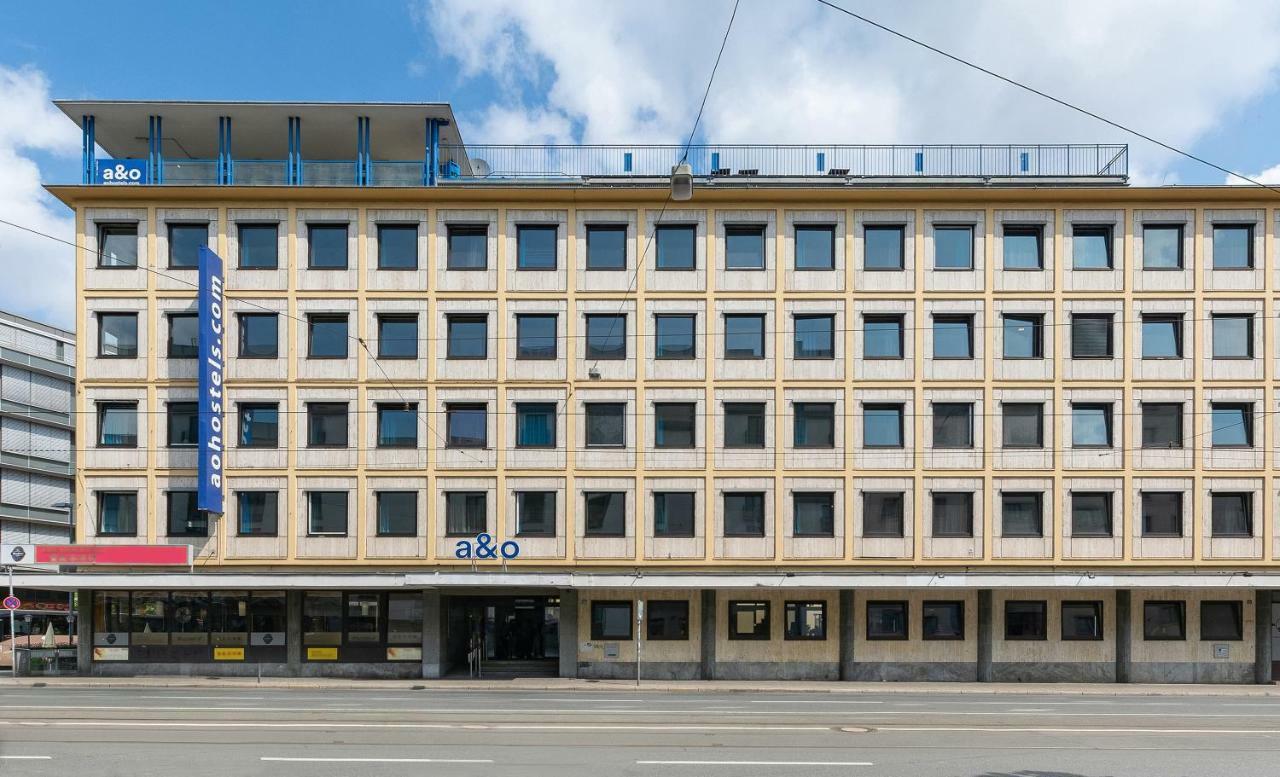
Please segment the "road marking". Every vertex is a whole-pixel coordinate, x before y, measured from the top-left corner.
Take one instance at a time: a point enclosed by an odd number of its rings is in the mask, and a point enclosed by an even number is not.
[[[0,755],[0,760],[52,760],[52,756],[44,755]]]
[[[861,705],[883,704],[883,701],[861,700],[750,700],[750,703],[761,704],[838,704]]]
[[[1183,729],[1133,728],[1060,728],[1038,727],[972,727],[950,726],[892,726],[888,727],[877,727],[876,731],[882,733],[907,732],[968,732],[991,733],[1097,733],[1160,734],[1229,734],[1252,735],[1273,735],[1280,734],[1280,729]]]
[[[146,699],[176,701],[199,700],[235,701],[254,700],[265,700],[266,697],[256,696],[189,696],[159,695],[143,695],[135,698]]]
[[[781,761],[723,761],[701,760],[637,760],[636,765],[695,765],[718,766],[874,766],[871,762]]]
[[[445,759],[423,758],[381,758],[373,757],[369,758],[353,757],[261,757],[259,761],[276,762],[331,763],[443,763],[466,764],[491,764],[495,762],[491,759]]]
[[[743,725],[581,724],[460,724],[438,723],[382,723],[310,722],[286,723],[255,721],[237,722],[215,721],[116,721],[94,720],[26,720],[8,721],[0,720],[0,726],[31,727],[120,728],[270,728],[293,729],[391,729],[446,730],[611,731],[808,731],[831,732],[830,726]]]

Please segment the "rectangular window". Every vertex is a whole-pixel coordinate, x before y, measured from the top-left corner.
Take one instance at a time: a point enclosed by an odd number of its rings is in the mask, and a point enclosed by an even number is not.
[[[589,637],[593,640],[628,641],[633,639],[632,628],[632,601],[591,601],[591,633]]]
[[[867,641],[882,640],[908,640],[908,603],[904,601],[868,601],[866,608],[866,637]]]
[[[654,403],[654,414],[655,447],[664,448],[693,449],[696,443],[695,423],[696,403]]]
[[[625,314],[588,314],[584,316],[586,325],[586,339],[585,358],[592,360],[625,360],[627,356],[627,318]]]
[[[969,492],[933,492],[931,496],[933,511],[933,529],[932,536],[940,538],[962,538],[973,537],[973,494]]]
[[[817,315],[793,315],[794,331],[794,358],[798,360],[827,360],[834,359],[835,330],[835,316],[827,313]]]
[[[1113,270],[1113,260],[1112,225],[1073,225],[1072,230],[1073,270]]]
[[[556,314],[516,314],[516,359],[521,360],[555,360],[558,356],[558,343],[557,330],[558,318]]]
[[[904,240],[905,228],[901,225],[869,225],[864,228],[864,271],[899,271],[904,269]]]
[[[1044,537],[1042,506],[1042,494],[1035,492],[1001,492],[1002,537]]]
[[[381,270],[416,270],[418,266],[418,224],[377,224],[377,267]]]
[[[834,537],[835,509],[834,492],[799,492],[793,494],[793,537]]]
[[[517,528],[515,535],[525,537],[554,537],[556,533],[556,491],[522,491],[516,493]]]
[[[954,225],[950,226],[936,225],[934,228],[935,270],[973,270],[973,261],[974,227],[966,225]]]
[[[1223,447],[1248,448],[1253,447],[1253,403],[1224,403],[1214,402],[1210,404],[1211,445],[1216,448]]]
[[[1113,495],[1109,492],[1071,492],[1071,537],[1111,537],[1113,533],[1113,524],[1112,511]]]
[[[303,610],[302,625],[304,645],[313,645],[336,646],[341,644],[343,636],[343,623],[344,595],[339,592],[316,592],[308,591],[303,594]]]
[[[797,448],[808,448],[829,449],[834,448],[835,403],[824,402],[793,402],[793,445]]]
[[[863,537],[883,537],[896,538],[904,536],[904,494],[900,492],[863,492]]]
[[[766,403],[726,402],[723,406],[724,439],[723,444],[725,448],[744,448],[763,449],[766,444]]]
[[[765,266],[765,227],[761,225],[729,225],[724,228],[725,232],[725,267],[729,270],[763,270]]]
[[[625,447],[626,411],[626,403],[584,403],[585,433],[585,446],[590,447]]]
[[[516,229],[517,247],[517,270],[555,270],[557,266],[558,227],[554,225],[518,225]]]
[[[237,502],[238,536],[278,536],[278,493],[274,491],[240,491],[236,493]]]
[[[556,403],[516,403],[516,445],[520,448],[554,448],[556,444]]]
[[[487,269],[488,241],[487,233],[488,229],[487,225],[447,225],[447,252],[446,269],[451,270],[482,271]]]
[[[136,224],[105,224],[98,227],[99,246],[98,261],[98,268],[126,268],[138,266],[137,257],[138,237]]]
[[[1031,640],[1038,641],[1047,639],[1047,601],[1038,601],[1006,600],[1005,605],[1005,640]]]
[[[136,402],[97,402],[98,430],[97,446],[103,448],[136,448],[138,431]]]
[[[1215,314],[1211,316],[1212,336],[1212,359],[1254,359],[1253,334],[1254,318],[1252,314]]]
[[[274,359],[278,357],[278,313],[238,313],[237,318],[239,329],[239,357],[246,359]]]
[[[1243,641],[1243,606],[1241,601],[1207,601],[1200,602],[1200,619],[1201,641]]]
[[[624,224],[610,225],[586,225],[586,270],[625,271],[627,264],[627,226]]]
[[[1213,537],[1251,537],[1253,533],[1252,508],[1252,492],[1223,493],[1214,491],[1211,495],[1211,528]]]
[[[765,517],[764,494],[760,492],[734,492],[723,494],[724,537],[765,537]]]
[[[97,313],[99,327],[98,346],[98,357],[105,358],[133,359],[138,357],[138,313],[107,313]]]
[[[414,314],[379,314],[377,318],[378,334],[378,359],[416,359],[418,355],[418,316]]]
[[[195,359],[198,355],[198,316],[194,314],[168,314],[168,330],[167,357],[173,359]]]
[[[945,403],[935,402],[931,404],[932,414],[933,448],[938,449],[967,449],[973,447],[974,408],[972,403]]]
[[[486,492],[445,492],[446,534],[449,536],[473,536],[487,531],[487,521]]]
[[[208,223],[195,223],[193,224],[168,224],[168,268],[173,269],[193,269],[198,267],[199,255],[200,248],[208,245]]]
[[[416,448],[418,443],[418,415],[416,403],[380,403],[376,405],[377,421],[377,447],[382,448]]]
[[[729,601],[728,606],[728,639],[733,640],[770,640],[770,603],[766,601]]]
[[[423,630],[423,597],[415,592],[391,593],[387,595],[387,642],[391,644],[400,644],[421,646]]]
[[[1070,318],[1071,328],[1071,356],[1076,359],[1113,359],[1113,314],[1076,314],[1072,313]]]
[[[417,491],[378,491],[376,495],[377,523],[377,536],[417,536]]]
[[[239,269],[278,269],[278,224],[238,224],[239,260]]]
[[[689,639],[689,602],[685,600],[649,600],[645,602],[646,634],[647,639],[653,641],[680,641]]]
[[[166,445],[171,448],[180,447],[193,447],[197,444],[198,432],[198,404],[194,402],[168,402],[166,406],[167,426]]]
[[[1214,224],[1212,233],[1213,269],[1250,269],[1254,268],[1253,244],[1254,224]]]
[[[696,225],[660,225],[655,229],[656,247],[656,260],[655,269],[660,270],[696,270]]]
[[[1142,533],[1144,537],[1183,537],[1183,492],[1151,492],[1143,491],[1141,495],[1141,507]]]
[[[922,605],[922,639],[927,640],[961,640],[965,639],[964,615],[965,607],[963,601],[924,601]]]
[[[1183,359],[1183,316],[1179,314],[1143,314],[1141,318],[1141,346],[1143,359]]]
[[[346,359],[348,355],[348,314],[313,314],[308,316],[308,359]]]
[[[695,537],[695,492],[653,492],[654,506],[654,537]]]
[[[1043,227],[1039,225],[1005,225],[1003,229],[1004,270],[1042,270],[1044,266],[1042,242],[1043,238]]]
[[[452,403],[446,405],[446,447],[456,449],[482,449],[487,447],[487,404]]]
[[[487,358],[487,314],[448,314],[446,318],[446,358],[456,360],[483,360]]]
[[[208,537],[208,515],[196,509],[196,491],[183,490],[166,492],[167,522],[167,535],[173,537],[185,536],[196,537]]]
[[[765,359],[765,337],[764,333],[766,316],[761,314],[725,314],[723,318],[724,322],[724,359]]]
[[[1066,641],[1093,641],[1103,639],[1103,603],[1099,601],[1062,601],[1061,606],[1061,640]]]
[[[809,640],[818,641],[827,639],[826,603],[822,601],[786,601],[784,605],[784,640]]]
[[[122,492],[110,491],[99,491],[97,495],[98,519],[97,532],[98,536],[137,536],[137,493],[133,491]]]
[[[973,315],[942,315],[934,314],[933,319],[933,346],[935,359],[973,359]]]
[[[346,536],[348,523],[348,493],[344,491],[307,491],[309,509],[308,514],[308,536]]]
[[[1141,423],[1142,443],[1143,448],[1183,448],[1183,408],[1181,403],[1155,403],[1141,402],[1142,418]]]
[[[655,322],[655,359],[687,360],[696,359],[696,349],[695,332],[696,316],[692,314],[658,314],[654,316]]]
[[[1005,359],[1043,359],[1043,324],[1044,316],[1040,314],[1004,314],[1002,318],[1003,324],[1003,355]]]
[[[863,448],[904,448],[904,431],[903,427],[904,409],[903,404],[863,404]]]
[[[1112,448],[1112,412],[1113,408],[1111,404],[1077,403],[1072,402],[1071,406],[1072,446],[1076,448]]]
[[[349,445],[348,434],[348,408],[346,403],[308,402],[307,407],[308,433],[308,448],[345,448]]]
[[[904,317],[900,315],[867,315],[863,317],[864,359],[890,359],[899,360],[904,357]]]
[[[1143,629],[1144,641],[1181,641],[1186,639],[1185,614],[1185,601],[1145,601],[1143,609]]]
[[[312,269],[348,269],[348,226],[344,224],[309,224],[308,229],[308,266]]]
[[[1183,268],[1183,224],[1146,224],[1142,226],[1143,240],[1142,250],[1143,256],[1143,270],[1179,270]]]
[[[584,492],[585,517],[584,534],[589,537],[626,537],[626,492]]]
[[[1043,416],[1044,412],[1042,403],[1001,403],[1002,419],[1002,447],[1007,448],[1039,449],[1044,447],[1043,430]]]
[[[796,225],[794,235],[795,271],[829,271],[834,269],[835,227],[828,225]]]
[[[239,437],[238,448],[278,448],[279,432],[279,416],[278,403],[246,403],[238,403],[239,421]]]

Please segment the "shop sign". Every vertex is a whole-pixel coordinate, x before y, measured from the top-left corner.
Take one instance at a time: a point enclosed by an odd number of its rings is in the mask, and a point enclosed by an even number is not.
[[[129,649],[126,647],[93,647],[93,661],[127,661],[129,657]]]
[[[307,647],[307,660],[312,661],[336,661],[338,658],[338,647]]]
[[[109,185],[140,185],[145,182],[147,161],[143,159],[115,159],[107,158],[99,161],[95,183]]]
[[[224,443],[223,418],[223,367],[225,362],[223,348],[223,263],[220,257],[206,246],[200,248],[198,263],[198,424],[197,457],[198,479],[197,509],[218,515],[224,513],[222,484]]]
[[[420,661],[422,658],[422,649],[419,647],[388,647],[386,650],[387,661]]]
[[[115,565],[138,566],[190,566],[192,562],[192,545],[34,545],[34,558],[27,563],[57,565]]]
[[[243,661],[245,658],[245,649],[242,647],[215,647],[213,653],[213,659],[216,661]]]
[[[455,548],[455,558],[467,560],[484,560],[497,559],[508,560],[517,558],[520,552],[520,545],[515,540],[508,540],[501,543],[495,543],[494,538],[489,533],[481,533],[476,536],[474,540],[464,539],[457,541]]]

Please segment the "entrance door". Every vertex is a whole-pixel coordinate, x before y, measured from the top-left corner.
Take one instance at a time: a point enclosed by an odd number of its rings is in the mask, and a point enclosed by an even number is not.
[[[1271,615],[1270,631],[1272,655],[1272,672],[1271,677],[1273,682],[1280,681],[1280,603],[1273,599]],[[1274,598],[1277,593],[1273,593]]]
[[[559,597],[535,596],[531,597],[495,596],[491,597],[453,597],[448,600],[448,627],[447,642],[450,659],[455,669],[467,670],[469,652],[477,649],[485,662],[500,665],[518,662],[532,666],[542,663],[552,663],[558,658],[559,622]]]

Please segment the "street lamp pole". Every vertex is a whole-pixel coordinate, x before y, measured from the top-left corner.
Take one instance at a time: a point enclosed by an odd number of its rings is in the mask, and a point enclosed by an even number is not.
[[[16,609],[9,609],[10,616],[11,670],[12,677],[16,680],[17,676],[16,629]],[[8,574],[9,597],[15,596],[13,581],[13,566],[8,564],[7,568]]]

